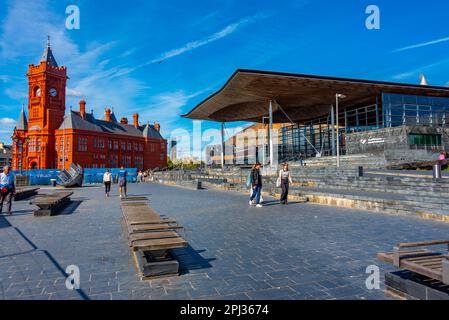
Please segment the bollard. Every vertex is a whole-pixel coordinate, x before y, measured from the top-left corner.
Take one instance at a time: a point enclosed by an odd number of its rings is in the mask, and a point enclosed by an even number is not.
[[[359,166],[358,169],[358,175],[359,177],[363,177],[364,175],[364,173],[363,166]]]
[[[433,178],[436,179],[441,179],[442,177],[441,164],[439,163],[433,165]]]

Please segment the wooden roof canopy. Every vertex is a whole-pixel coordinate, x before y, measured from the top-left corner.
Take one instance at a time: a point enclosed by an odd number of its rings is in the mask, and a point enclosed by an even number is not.
[[[196,107],[183,117],[191,119],[206,120],[221,122],[243,121],[256,122],[262,122],[262,117],[268,116],[268,102],[273,99],[273,114],[274,122],[290,122],[278,105],[283,109],[294,122],[301,122],[310,120],[327,114],[330,105],[335,104],[335,93],[341,93],[348,97],[340,102],[342,108],[349,106],[362,106],[376,103],[376,99],[382,92],[389,93],[407,94],[442,97],[449,97],[449,87],[438,87],[375,81],[296,74],[239,69],[235,72],[221,89],[196,106]]]

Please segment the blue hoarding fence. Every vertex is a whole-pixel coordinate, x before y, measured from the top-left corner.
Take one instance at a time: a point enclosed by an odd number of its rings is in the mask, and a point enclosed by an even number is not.
[[[51,180],[57,177],[61,170],[53,169],[38,169],[34,170],[26,170],[21,172],[17,171],[12,172],[16,175],[20,175],[20,174],[28,176],[29,181],[29,185],[51,185]],[[94,184],[103,182],[103,176],[106,171],[106,168],[85,168],[84,171],[84,177],[83,184]],[[127,182],[137,182],[137,168],[125,168],[128,174],[127,178]],[[109,170],[112,174],[115,182],[117,182],[117,176],[121,168],[111,168],[107,170]]]
[[[84,169],[84,179],[83,183],[87,184],[102,183],[103,181],[103,176],[106,171],[106,169],[100,169],[86,168],[88,169]],[[127,174],[127,182],[136,182],[137,180],[137,174],[138,172],[136,168],[126,168]],[[111,173],[114,179],[114,182],[118,182],[118,174],[121,169],[119,168],[110,168],[112,169],[108,169]]]

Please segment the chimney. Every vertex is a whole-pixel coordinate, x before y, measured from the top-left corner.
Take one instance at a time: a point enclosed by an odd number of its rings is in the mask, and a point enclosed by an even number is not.
[[[122,117],[120,121],[121,124],[128,124],[128,119],[126,117]]]
[[[86,102],[83,100],[82,99],[79,103],[79,107],[80,107],[79,111],[82,118],[85,119],[86,117],[86,111],[85,106],[86,108]]]
[[[105,111],[105,121],[110,122],[111,122],[111,110],[110,108],[106,108]]]
[[[154,124],[154,128],[159,132],[160,132],[160,123],[159,125],[156,121]]]
[[[133,116],[133,124],[136,129],[139,125],[139,115],[138,113],[134,113]]]

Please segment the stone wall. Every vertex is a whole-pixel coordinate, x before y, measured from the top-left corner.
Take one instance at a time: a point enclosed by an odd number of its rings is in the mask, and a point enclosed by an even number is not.
[[[439,128],[423,126],[400,126],[398,127],[386,128],[370,131],[360,132],[347,134],[346,139],[346,150],[347,154],[367,154],[384,155],[386,151],[410,150],[408,139],[409,133],[422,134],[442,134],[442,149],[449,150],[449,128]],[[416,150],[420,153],[426,153],[424,150]]]

